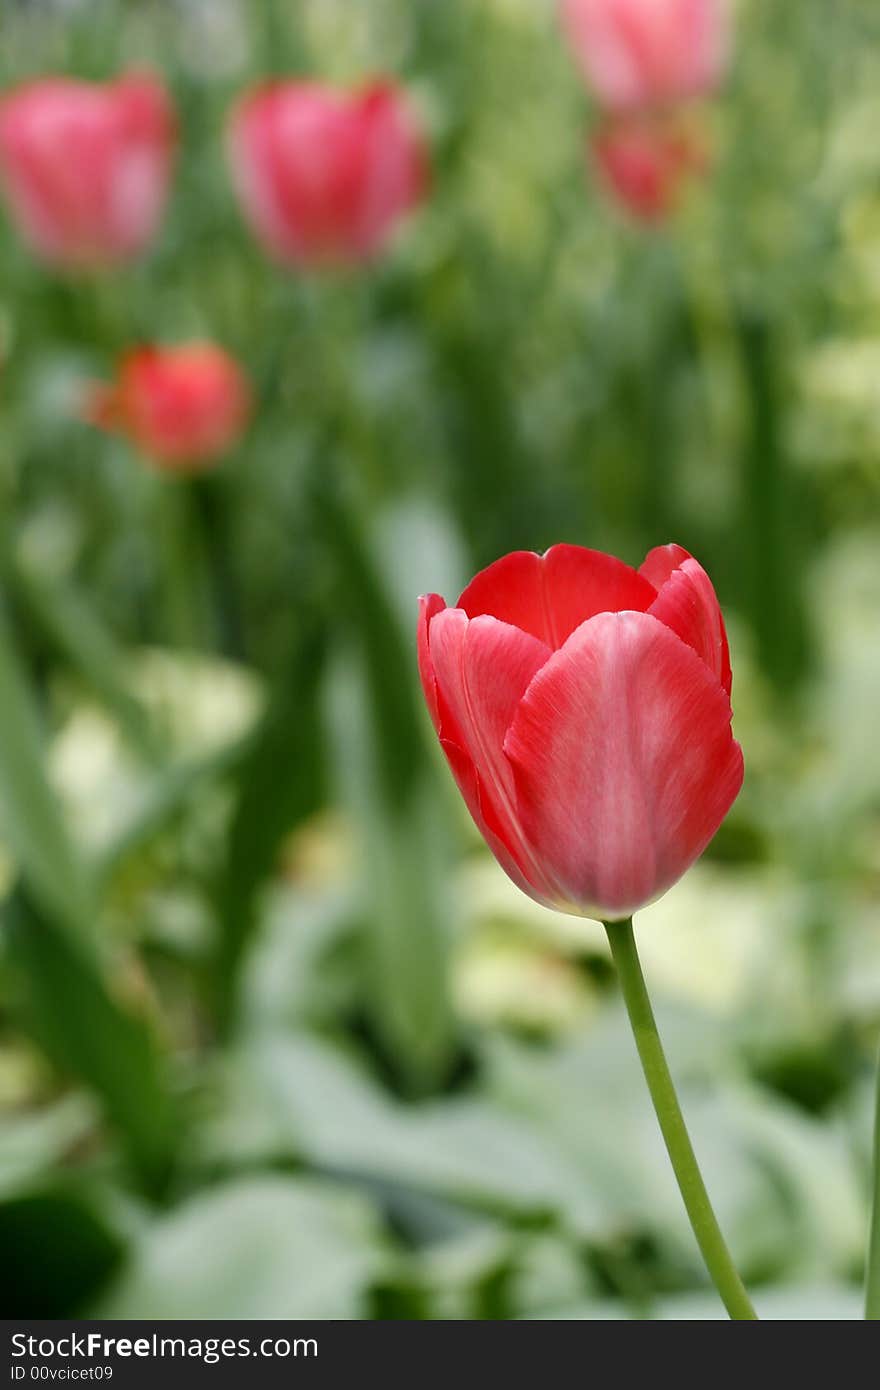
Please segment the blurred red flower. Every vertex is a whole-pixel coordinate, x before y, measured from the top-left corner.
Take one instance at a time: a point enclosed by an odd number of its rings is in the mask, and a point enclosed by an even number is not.
[[[177,127],[170,100],[161,81],[147,74],[132,73],[104,85],[54,77],[28,82],[0,98],[0,179],[12,220],[34,254],[58,267],[75,270],[92,269],[130,260],[146,248],[157,231],[166,202]]]
[[[428,176],[427,145],[402,91],[390,82],[376,82],[350,94],[316,82],[289,81],[260,87],[245,95],[232,112],[229,131],[229,152],[234,181],[247,221],[267,252],[278,261],[305,267],[367,261],[380,254],[402,217],[424,197]]]
[[[600,125],[590,138],[590,154],[604,185],[617,203],[636,219],[650,223],[660,222],[672,212],[689,179],[706,171],[710,162],[704,134],[693,121],[684,117],[647,115],[612,119]]]
[[[724,74],[730,51],[728,0],[561,0],[562,21],[577,61],[600,103],[611,111],[632,110],[686,99],[714,90]]]
[[[239,441],[251,414],[251,391],[243,372],[233,358],[221,348],[208,342],[194,342],[172,347],[143,347],[130,351],[121,361],[115,383],[92,385],[84,408],[86,419],[101,428],[123,434],[157,467],[176,472],[196,472],[210,466]]]
[[[704,850],[740,792],[744,759],[731,731],[731,671],[724,622],[712,584],[698,562],[676,544],[653,549],[637,572],[612,556],[571,545],[557,545],[543,555],[515,551],[478,574],[451,609],[438,594],[421,599],[418,635],[420,673],[429,711],[459,788],[480,831],[507,874],[530,896],[552,908],[607,920],[622,920],[666,891]]]

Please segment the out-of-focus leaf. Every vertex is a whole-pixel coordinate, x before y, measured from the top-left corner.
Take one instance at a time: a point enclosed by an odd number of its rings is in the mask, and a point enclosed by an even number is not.
[[[82,1313],[86,1301],[94,1297],[118,1266],[125,1248],[122,1240],[87,1197],[49,1189],[0,1203],[0,1246],[8,1255],[0,1264],[0,1298],[6,1317],[34,1319],[71,1317]]]
[[[407,643],[378,571],[357,526],[340,500],[325,496],[319,510],[338,571],[337,601],[346,619],[355,660],[338,663],[332,694],[335,738],[342,788],[363,835],[366,907],[365,958],[370,1023],[403,1082],[416,1093],[432,1090],[449,1074],[455,1045],[448,972],[449,908],[443,889],[449,876],[443,810],[425,743],[424,720],[416,693],[414,637]]]
[[[743,460],[742,523],[737,529],[740,562],[748,587],[748,602],[762,663],[767,673],[781,690],[790,688],[804,670],[808,644],[802,590],[793,580],[801,571],[797,547],[805,508],[785,453],[778,373],[780,351],[771,321],[761,312],[751,309],[740,314],[737,326],[741,338],[742,360],[751,416],[750,431]]]
[[[95,1316],[115,1318],[290,1319],[351,1319],[367,1315],[369,1289],[383,1271],[388,1258],[373,1211],[364,1199],[331,1185],[267,1175],[217,1186],[191,1199],[144,1230],[118,1283],[94,1309]]]
[[[166,1183],[179,1139],[179,1119],[169,1091],[164,1062],[149,1023],[114,1000],[94,960],[48,914],[32,910],[21,894],[17,894],[5,910],[5,940],[13,987],[13,1007],[23,1023],[61,1070],[77,1076],[98,1096],[110,1120],[118,1128],[133,1168],[148,1191],[159,1191]]]
[[[853,1268],[860,1259],[866,1215],[856,1168],[841,1135],[772,1095],[733,1076],[719,1089],[720,1058],[710,1022],[665,1010],[659,1015],[689,1128],[719,1218],[741,1265],[754,1276],[784,1270],[790,1278],[833,1278]],[[497,1041],[490,1050],[490,1092],[529,1119],[583,1167],[584,1179],[599,1186],[622,1216],[676,1244],[686,1258],[695,1253],[678,1194],[622,1016],[608,1018],[588,1039],[550,1054]]]
[[[161,743],[145,709],[132,693],[120,674],[125,668],[125,659],[93,611],[68,581],[53,581],[37,574],[23,562],[15,571],[16,587],[29,612],[61,654],[70,661],[117,721],[131,747],[151,761],[161,753]]]
[[[546,1054],[499,1041],[490,1049],[489,1090],[502,1104],[544,1133],[578,1169],[582,1180],[601,1192],[619,1227],[653,1234],[676,1250],[678,1258],[699,1269],[698,1255],[623,1016],[615,1015],[589,1039]],[[682,1098],[683,1109],[719,1219],[737,1260],[748,1274],[781,1267],[788,1258],[794,1232],[787,1207],[762,1164],[753,1155],[746,1135],[731,1120],[727,1106],[692,1083],[677,1060],[677,1048],[669,1046],[671,1064]],[[661,1016],[661,1033],[670,1034]]]
[[[856,1269],[862,1259],[868,1213],[858,1166],[846,1143],[844,1133],[829,1120],[820,1122],[784,1101],[749,1087],[724,1099],[732,1125],[742,1132],[744,1141],[775,1176],[793,1214],[797,1236],[791,1239],[790,1278],[819,1279]]]
[[[764,1320],[804,1321],[859,1320],[862,1314],[861,1296],[857,1288],[844,1285],[806,1285],[802,1287],[757,1289],[754,1294],[755,1304],[760,1318]],[[662,1320],[726,1320],[726,1315],[714,1297],[708,1294],[701,1296],[695,1295],[666,1300],[658,1304],[655,1316]]]
[[[274,697],[251,741],[249,750],[236,772],[236,802],[228,836],[224,866],[218,880],[215,898],[220,932],[217,963],[218,1008],[221,1022],[228,1025],[235,1011],[238,971],[256,921],[256,895],[275,865],[282,840],[298,823],[319,808],[323,789],[323,747],[319,715],[319,698],[325,643],[311,623],[298,634],[287,670],[276,686]]]
[[[282,883],[268,892],[264,902],[259,935],[242,971],[241,1028],[248,1033],[264,1035],[268,1031],[280,1032],[292,1025],[298,1026],[330,1024],[351,1011],[357,995],[357,971],[353,968],[355,905],[352,894],[334,886],[321,894],[295,881]]]
[[[31,1186],[43,1171],[63,1161],[65,1154],[88,1136],[95,1126],[95,1107],[81,1094],[74,1094],[38,1111],[21,1115],[8,1115],[0,1119],[0,1195],[11,1195],[26,1186]]]
[[[428,1316],[434,1319],[507,1317],[509,1311],[507,1293],[514,1262],[522,1238],[499,1224],[481,1220],[471,1224],[466,1230],[417,1252],[415,1262],[418,1281],[425,1289],[428,1301]]]
[[[431,777],[424,771],[408,793],[406,814],[376,800],[376,773],[361,669],[353,663],[336,665],[333,698],[334,747],[340,760],[342,790],[361,836],[364,989],[371,1027],[403,1083],[415,1092],[430,1091],[448,1075],[455,1039],[447,975],[452,907],[446,848],[448,837],[443,804]]]
[[[789,1287],[760,1289],[755,1292],[755,1302],[761,1320],[808,1321],[855,1320],[861,1319],[861,1295],[856,1288],[845,1285],[806,1285]],[[637,1320],[729,1320],[717,1294],[707,1292],[702,1294],[681,1295],[659,1301],[648,1313],[640,1314]],[[560,1308],[537,1315],[542,1320],[624,1320],[634,1317],[623,1304],[598,1301]]]
[[[240,1073],[233,1082],[248,1098],[251,1114],[248,1129],[251,1141],[261,1126],[263,1155],[297,1153],[324,1168],[356,1174],[394,1189],[404,1185],[487,1211],[561,1218],[582,1234],[595,1235],[606,1228],[601,1196],[560,1150],[547,1142],[541,1131],[485,1100],[467,1097],[403,1105],[388,1098],[368,1076],[332,1047],[305,1037],[269,1040],[256,1044],[239,1058]],[[240,1145],[247,1138],[234,1130],[221,1146]]]
[[[94,912],[92,888],[84,868],[74,852],[44,772],[44,751],[34,711],[34,701],[25,679],[5,613],[0,606],[0,810],[0,828],[35,898],[60,922],[84,939],[92,928]]]
[[[139,851],[171,821],[176,814],[210,782],[223,776],[243,762],[251,748],[251,739],[245,735],[205,755],[187,759],[157,773],[146,783],[142,797],[132,815],[119,826],[114,837],[97,859],[96,870],[99,878],[104,879],[113,873],[125,858]]]
[[[426,761],[414,675],[414,638],[406,644],[385,589],[359,528],[344,503],[327,488],[318,498],[318,513],[337,567],[338,580],[335,596],[340,611],[359,640],[364,665],[371,712],[370,728],[376,747],[376,788],[390,808],[406,813],[408,799]]]

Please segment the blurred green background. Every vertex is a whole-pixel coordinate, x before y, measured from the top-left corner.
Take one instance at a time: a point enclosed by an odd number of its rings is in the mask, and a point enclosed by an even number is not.
[[[718,1318],[722,1308],[707,1286],[644,1091],[600,928],[543,911],[516,892],[476,837],[435,745],[415,682],[414,598],[430,588],[453,600],[471,573],[506,550],[573,540],[639,561],[650,546],[676,539],[712,573],[732,630],[735,726],[748,764],[743,794],[701,865],[636,923],[645,966],[707,1184],[763,1317],[856,1318],[867,1227],[872,1061],[880,1029],[880,753],[876,744],[880,647],[880,19],[874,0],[740,3],[732,78],[710,109],[717,167],[668,226],[646,232],[613,209],[583,171],[589,105],[547,0],[50,0],[4,1],[0,82],[56,71],[102,79],[133,63],[164,72],[180,112],[182,141],[172,205],[153,255],[123,274],[69,283],[42,270],[0,227],[0,909],[0,1231],[7,1316],[426,1318]],[[223,160],[223,118],[235,94],[268,71],[349,81],[380,70],[405,80],[430,132],[435,162],[431,200],[372,271],[311,278],[270,269],[243,230]],[[78,391],[133,341],[208,337],[231,349],[251,373],[259,405],[245,444],[215,473],[196,480],[165,478],[73,417]]]

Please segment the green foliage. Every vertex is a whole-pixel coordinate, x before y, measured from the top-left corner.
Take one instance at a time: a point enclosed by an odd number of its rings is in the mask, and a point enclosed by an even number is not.
[[[528,0],[331,0],[5,6],[1,82],[52,70],[101,79],[132,63],[162,70],[179,109],[181,140],[173,201],[152,255],[123,272],[69,281],[38,266],[0,224],[0,1241],[16,1253],[4,1276],[4,1309],[25,1316],[714,1319],[721,1307],[706,1286],[619,1011],[602,931],[540,910],[510,886],[467,822],[436,748],[417,686],[413,629],[419,592],[456,593],[469,575],[507,549],[576,540],[639,561],[647,547],[673,539],[695,550],[714,578],[731,626],[736,732],[746,751],[747,786],[706,861],[638,921],[646,972],[709,1190],[762,1316],[790,1321],[855,1318],[866,1234],[870,1077],[880,1023],[877,887],[880,859],[878,402],[880,21],[870,0],[738,5],[737,62],[710,115],[715,166],[667,226],[641,229],[609,205],[583,163],[584,132],[594,118],[547,5]],[[285,275],[260,257],[235,206],[222,150],[225,114],[238,91],[269,74],[309,73],[347,82],[386,68],[408,83],[435,150],[431,198],[381,263],[359,271]],[[256,419],[236,454],[199,480],[167,477],[81,420],[80,393],[133,342],[214,338],[238,356],[253,381]]]

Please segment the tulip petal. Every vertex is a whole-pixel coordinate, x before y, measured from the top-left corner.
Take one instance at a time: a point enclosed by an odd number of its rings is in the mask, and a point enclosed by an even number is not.
[[[691,557],[690,553],[678,544],[671,543],[666,545],[656,547],[649,552],[639,569],[639,574],[646,578],[658,592],[674,570]]]
[[[740,789],[743,773],[742,752],[732,736],[730,702],[707,664],[668,627],[647,613],[600,614],[581,626],[536,674],[520,703],[503,747],[514,772],[519,820],[525,836],[548,878],[560,885],[561,905],[609,920],[625,918],[670,887],[707,846]]]
[[[727,637],[721,609],[711,580],[698,562],[679,546],[670,545],[657,548],[649,553],[640,571],[656,586],[659,594],[647,611],[666,625],[699,654],[720,681],[727,694],[731,693],[732,677]]]
[[[613,556],[574,545],[559,544],[542,555],[526,551],[513,552],[482,571],[463,592],[458,604],[472,619],[485,613],[527,632],[554,650],[560,647],[579,625],[599,612],[624,610],[646,611],[657,597],[652,582]]]
[[[562,18],[575,56],[602,105],[614,111],[640,109],[697,96],[718,85],[729,56],[730,40],[726,0],[562,0]]]
[[[34,251],[52,262],[78,269],[126,260],[143,248],[155,232],[164,207],[174,143],[174,116],[166,91],[156,79],[134,73],[111,84],[94,84],[57,77],[23,83],[0,101],[0,175],[14,220]]]
[[[374,82],[358,92],[346,92],[312,80],[269,83],[247,94],[234,108],[229,129],[229,150],[234,180],[246,217],[267,250],[280,261],[310,266],[368,260],[380,251],[401,217],[424,195],[427,183],[428,155],[426,143],[400,89],[391,82]]]
[[[430,594],[420,597],[417,632],[418,667],[423,690],[431,719],[438,736],[441,732],[441,725],[437,685],[429,643],[429,626],[432,618],[447,608],[445,600],[439,594]]]
[[[508,844],[509,832],[502,823],[490,799],[486,796],[477,770],[468,754],[457,744],[441,737],[440,743],[463,799],[477,827],[499,864],[518,887],[535,900],[545,903],[549,902],[551,895],[531,882]],[[533,877],[537,872],[531,867],[530,871]]]
[[[533,893],[545,898],[552,895],[545,878],[522,839],[515,811],[515,794],[512,770],[503,750],[503,742],[524,691],[551,653],[543,643],[513,627],[484,615],[470,621],[460,609],[443,609],[426,623],[430,665],[434,676],[441,741],[472,815],[509,874],[511,859],[517,868],[517,881],[525,880]]]

